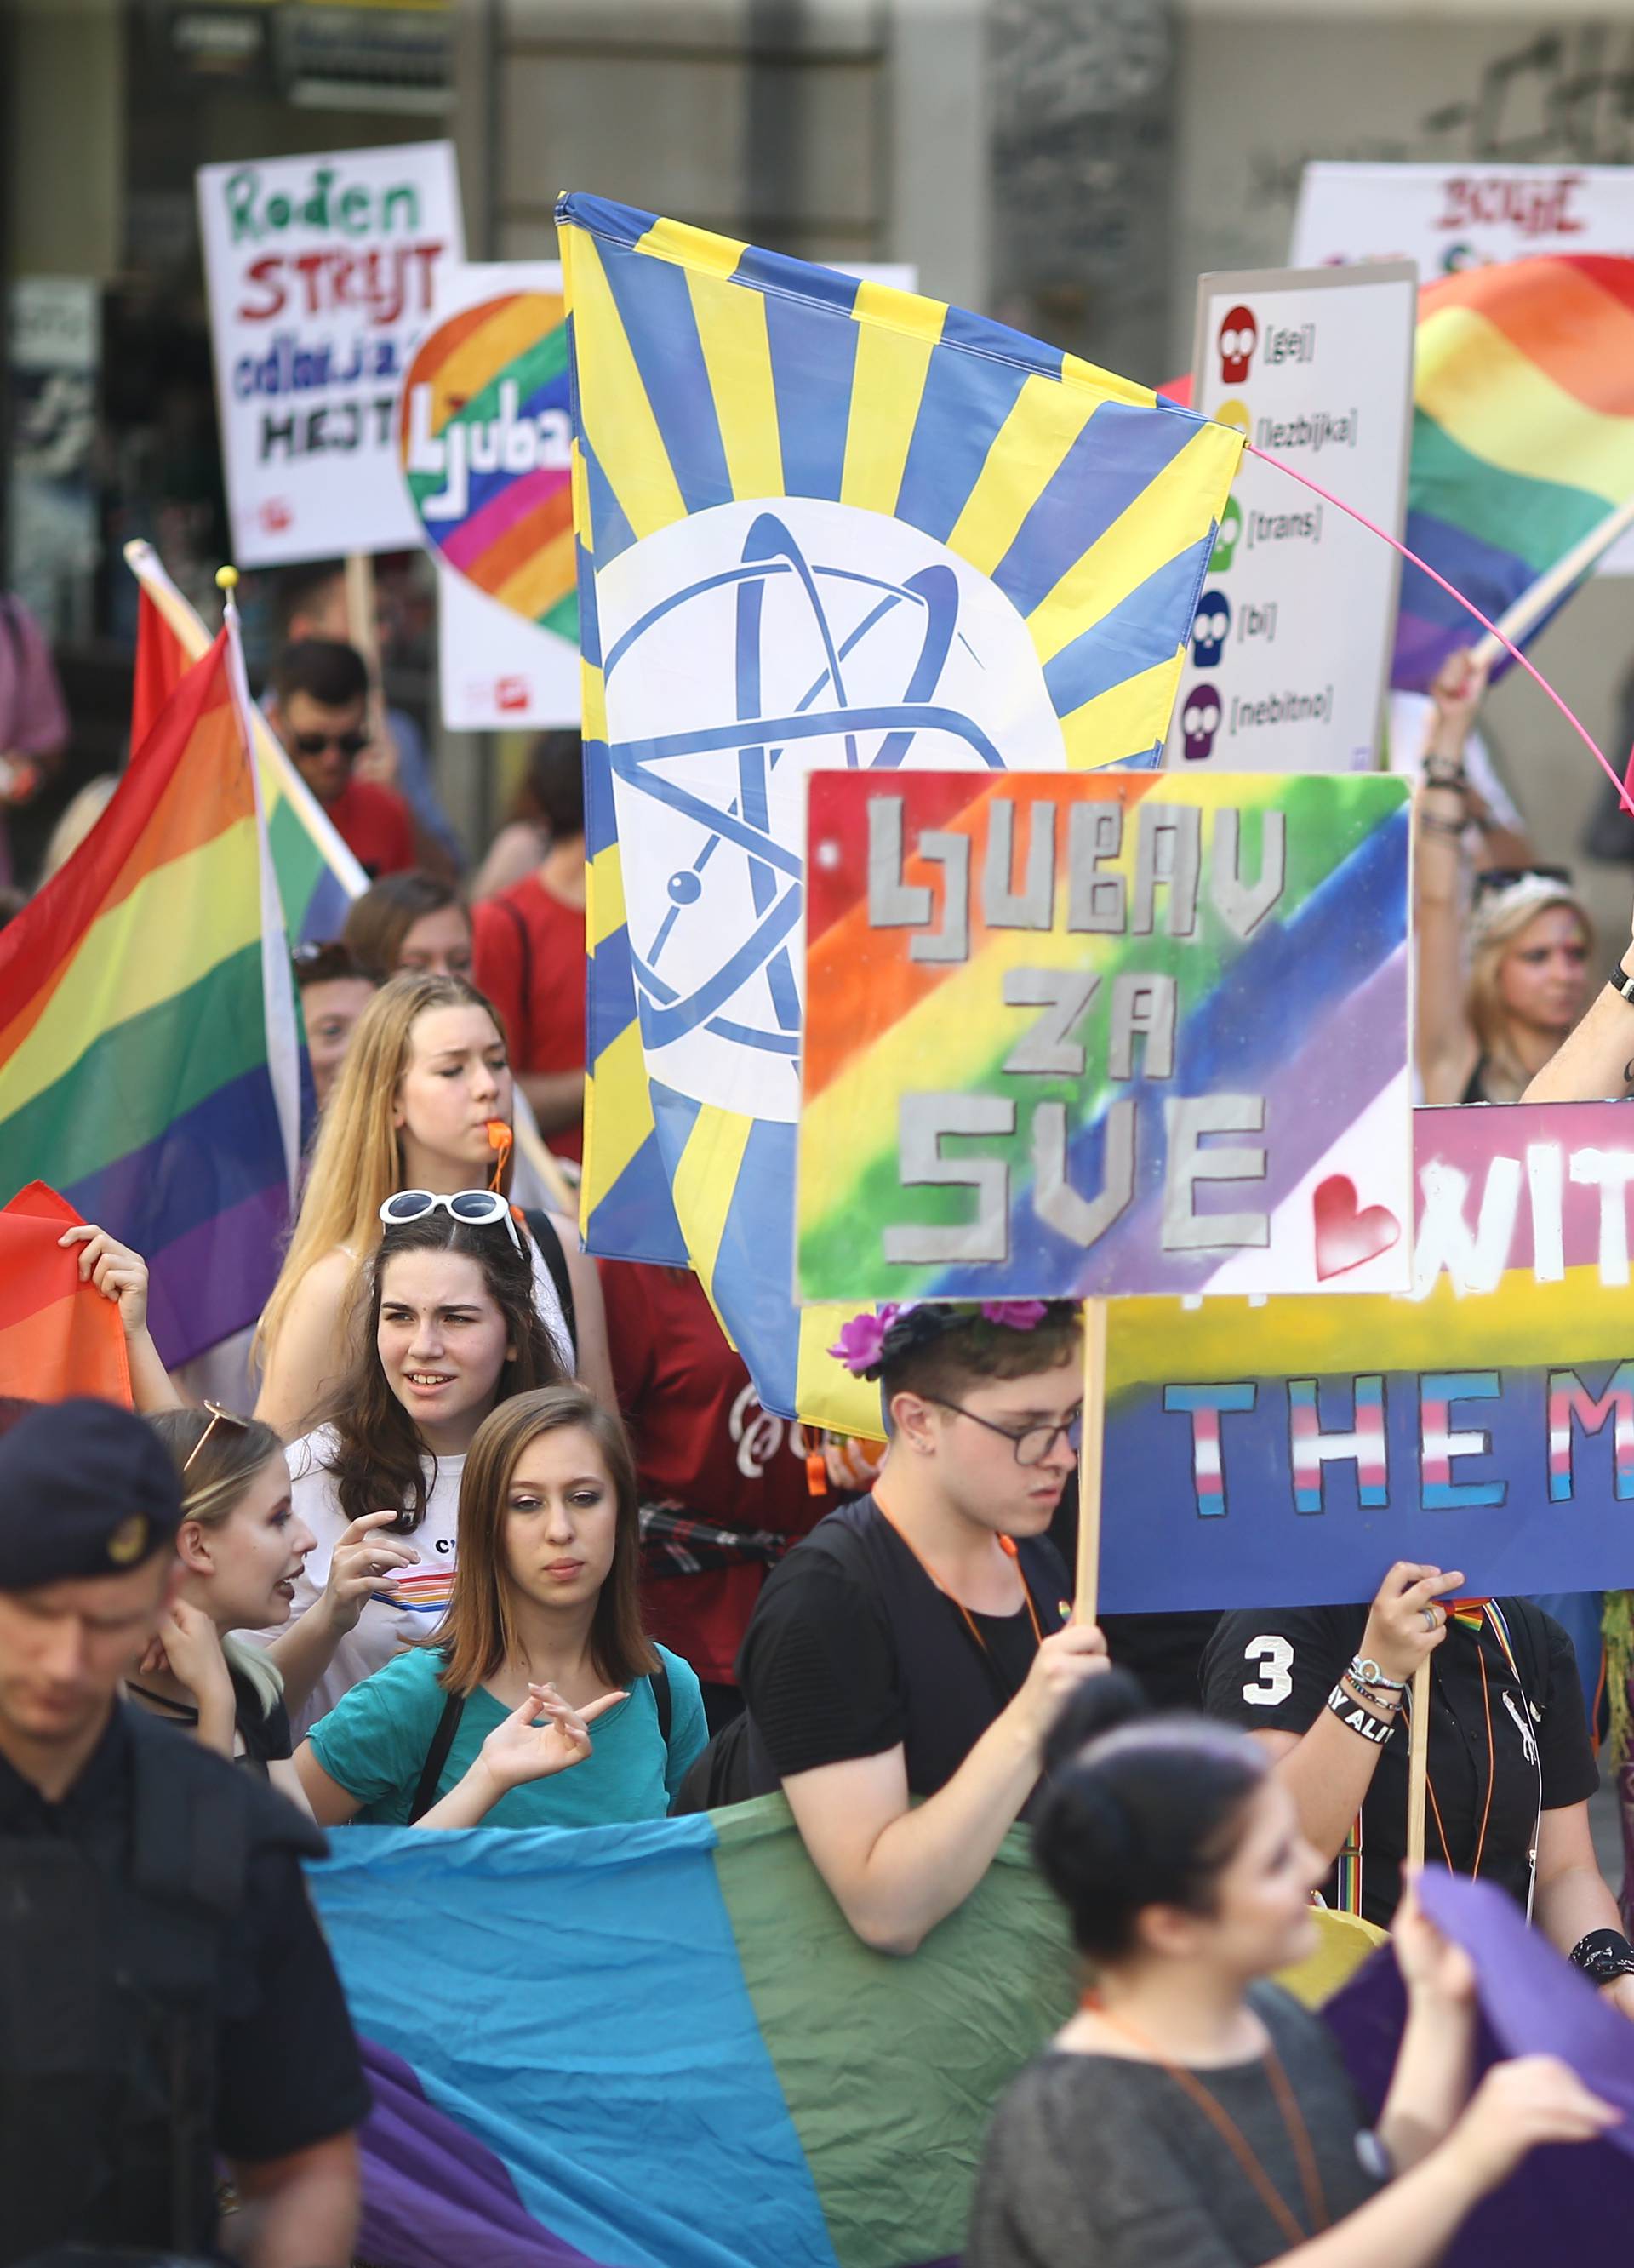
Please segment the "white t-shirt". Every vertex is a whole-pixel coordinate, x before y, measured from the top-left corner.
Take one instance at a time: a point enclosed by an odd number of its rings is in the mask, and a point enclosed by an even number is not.
[[[367,1599],[357,1626],[339,1641],[334,1657],[303,1709],[291,1715],[295,1742],[352,1687],[397,1655],[405,1643],[427,1636],[438,1626],[447,1608],[456,1562],[458,1504],[466,1457],[462,1454],[437,1459],[423,1520],[407,1540],[420,1555],[419,1561],[390,1582],[390,1587],[413,1596],[414,1605],[401,1609],[377,1598]],[[292,1445],[287,1452],[293,1511],[317,1539],[296,1585],[291,1620],[299,1617],[320,1596],[328,1580],[334,1548],[349,1524],[337,1501],[337,1484],[326,1462],[335,1440],[332,1429],[321,1428]]]

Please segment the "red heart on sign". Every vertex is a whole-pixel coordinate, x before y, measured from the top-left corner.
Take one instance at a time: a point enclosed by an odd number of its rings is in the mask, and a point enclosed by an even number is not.
[[[1347,1271],[1391,1248],[1399,1241],[1402,1227],[1394,1215],[1382,1205],[1358,1210],[1355,1185],[1348,1176],[1336,1174],[1320,1183],[1314,1193],[1313,1205],[1315,1237],[1315,1269],[1320,1281]]]

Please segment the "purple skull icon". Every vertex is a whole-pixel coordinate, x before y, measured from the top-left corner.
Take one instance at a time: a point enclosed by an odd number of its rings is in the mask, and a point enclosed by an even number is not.
[[[1187,697],[1181,718],[1184,740],[1184,753],[1187,762],[1204,761],[1211,756],[1222,713],[1220,698],[1211,684],[1195,685]]]
[[[1206,592],[1199,600],[1193,628],[1192,641],[1194,663],[1198,668],[1211,668],[1219,666],[1231,624],[1231,611],[1227,599],[1220,590]]]

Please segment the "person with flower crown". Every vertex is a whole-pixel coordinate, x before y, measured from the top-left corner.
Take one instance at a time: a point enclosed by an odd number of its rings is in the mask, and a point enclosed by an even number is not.
[[[872,1492],[828,1514],[772,1572],[757,1602],[737,1663],[747,1714],[724,1736],[739,1746],[742,1794],[783,1788],[808,1852],[857,1936],[879,1951],[909,1954],[976,1888],[1009,1828],[1026,1812],[1039,1779],[1045,1742],[1063,1708],[1086,1678],[1108,1667],[1105,1641],[1096,1626],[1071,1622],[1071,1580],[1047,1533],[1076,1462],[1082,1403],[1081,1321],[1070,1301],[989,1301],[887,1307],[850,1321],[832,1351],[857,1375],[880,1381],[887,1450]]]

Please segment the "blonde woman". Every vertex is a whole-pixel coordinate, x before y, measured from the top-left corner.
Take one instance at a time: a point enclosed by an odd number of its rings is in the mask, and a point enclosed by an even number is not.
[[[1424,1101],[1432,1104],[1517,1101],[1577,1025],[1587,999],[1594,935],[1588,914],[1560,867],[1490,868],[1476,873],[1466,930],[1461,853],[1472,796],[1462,754],[1486,679],[1466,653],[1446,664],[1432,689],[1436,713],[1424,753],[1415,856],[1417,998],[1417,1057]]]
[[[447,1197],[488,1183],[495,1164],[487,1127],[511,1120],[512,1086],[503,1032],[485,997],[459,976],[405,971],[382,988],[358,1021],[319,1133],[294,1236],[256,1335],[255,1352],[263,1377],[255,1414],[289,1439],[298,1437],[329,1403],[352,1365],[363,1270],[379,1241],[381,1204],[394,1191],[413,1188]],[[563,1222],[557,1233],[575,1313],[570,1332],[549,1261],[530,1239],[539,1314],[563,1363],[609,1406],[613,1397],[600,1291],[593,1263],[579,1253],[570,1225]]]

